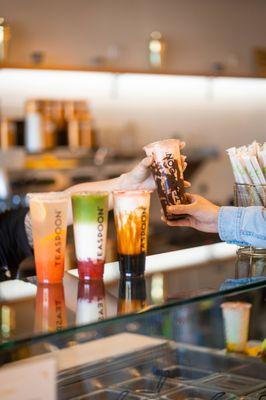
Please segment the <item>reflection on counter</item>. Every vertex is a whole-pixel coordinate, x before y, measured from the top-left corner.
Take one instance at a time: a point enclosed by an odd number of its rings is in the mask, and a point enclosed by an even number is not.
[[[76,314],[76,324],[79,325],[87,324],[91,322],[101,321],[106,318],[106,310],[105,291],[104,282],[101,280],[93,280],[88,282],[86,281],[79,281],[78,286],[78,294]]]
[[[146,284],[144,276],[143,278],[120,279],[119,285],[118,308],[118,314],[124,314],[132,312],[136,312],[140,311],[145,308],[147,304],[146,301]]]
[[[245,302],[225,302],[221,304],[223,316],[224,327],[227,351],[232,352],[244,352],[246,348],[248,337],[250,317],[250,309],[252,306],[252,304]]]
[[[29,282],[12,280],[0,283],[0,319],[1,333],[0,342],[6,343],[10,340],[22,339],[33,336],[75,328],[82,325],[100,322],[104,319],[113,319],[120,315],[139,313],[166,304],[178,302],[201,296],[209,296],[222,290],[233,289],[241,290],[251,283],[259,286],[266,279],[265,275],[256,278],[255,282],[244,279],[235,279],[235,247],[223,243],[202,247],[151,256],[147,257],[146,277],[131,279],[120,279],[119,263],[106,263],[104,281],[98,280],[86,282],[79,281],[77,270],[66,271],[63,280],[63,285],[37,285],[36,277],[23,278]],[[188,322],[195,319],[188,308],[180,318]],[[184,337],[189,338],[190,334],[184,329],[178,333]]]
[[[59,331],[67,327],[66,307],[65,305],[64,288],[62,284],[39,284],[37,287],[36,303],[35,308],[35,323],[34,332],[39,333],[52,332]]]

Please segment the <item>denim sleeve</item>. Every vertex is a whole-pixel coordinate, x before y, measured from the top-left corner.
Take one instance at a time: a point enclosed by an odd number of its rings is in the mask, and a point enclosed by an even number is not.
[[[219,211],[218,220],[218,232],[221,240],[241,246],[251,246],[263,248],[266,248],[266,209],[262,207],[253,206],[251,207],[221,207]]]

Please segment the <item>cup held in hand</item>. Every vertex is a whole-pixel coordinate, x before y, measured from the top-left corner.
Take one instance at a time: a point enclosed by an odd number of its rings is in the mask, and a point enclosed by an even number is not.
[[[184,215],[174,215],[167,212],[167,206],[181,204],[187,204],[188,202],[185,192],[183,173],[180,151],[180,141],[177,139],[168,139],[153,143],[152,143],[144,147],[147,156],[152,156],[153,160],[151,168],[157,188],[158,195],[167,220],[171,221],[186,217]]]

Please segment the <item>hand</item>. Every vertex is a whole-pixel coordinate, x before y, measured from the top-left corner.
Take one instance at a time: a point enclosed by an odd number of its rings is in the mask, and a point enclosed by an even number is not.
[[[154,180],[152,176],[150,168],[149,168],[152,163],[152,157],[146,157],[133,169],[129,172],[121,175],[121,188],[136,189],[149,190],[153,191],[156,187]]]
[[[152,163],[152,157],[146,157],[132,170],[125,174],[121,175],[120,179],[120,183],[121,189],[125,188],[129,189],[155,190],[156,188],[155,183],[151,173],[150,167]],[[183,171],[186,169],[187,165],[186,161],[186,156],[181,155],[181,159]],[[180,150],[185,147],[185,142],[180,142]],[[185,187],[189,187],[191,186],[189,182],[185,181],[184,182]]]
[[[175,215],[183,214],[187,214],[188,216],[182,219],[175,221],[167,221],[163,215],[161,219],[170,226],[182,226],[191,227],[198,230],[205,232],[218,232],[218,217],[219,207],[212,203],[206,199],[198,195],[187,194],[188,199],[190,202],[190,204],[169,206],[167,209],[168,212]]]

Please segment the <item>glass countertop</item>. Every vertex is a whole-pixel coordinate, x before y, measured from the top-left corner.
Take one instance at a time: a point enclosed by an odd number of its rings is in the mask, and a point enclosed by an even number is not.
[[[63,284],[49,285],[38,285],[35,276],[22,280],[0,282],[0,349],[21,340],[36,338],[40,338],[44,335],[58,333],[71,329],[92,324],[100,324],[106,319],[111,320],[127,314],[147,312],[151,309],[178,303],[205,296],[210,297],[222,291],[239,291],[245,289],[247,285],[260,286],[265,284],[266,274],[265,266],[257,271],[247,272],[245,265],[236,261],[236,246],[220,243],[211,245],[150,256],[147,257],[145,278],[126,280],[120,280],[118,262],[105,264],[105,281],[93,281],[88,283],[79,281],[76,269],[66,271],[64,277]]]

